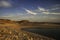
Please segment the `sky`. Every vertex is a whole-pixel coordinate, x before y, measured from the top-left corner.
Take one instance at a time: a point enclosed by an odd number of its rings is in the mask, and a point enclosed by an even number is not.
[[[28,20],[34,22],[60,22],[60,0],[0,0],[0,19],[9,19],[18,21],[19,20]]]

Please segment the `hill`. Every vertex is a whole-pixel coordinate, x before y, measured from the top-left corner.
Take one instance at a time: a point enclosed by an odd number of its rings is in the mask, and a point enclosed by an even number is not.
[[[19,21],[15,22],[17,23],[21,26],[23,27],[21,28],[60,28],[60,23],[52,22],[31,22],[27,20],[21,20],[23,21]]]
[[[10,20],[6,19],[0,19],[0,27],[9,26],[7,27],[19,28],[60,28],[60,23],[48,22],[31,22],[27,20],[15,21]]]
[[[16,22],[11,20],[5,19],[0,19],[0,28],[3,27],[7,27],[18,28],[19,27],[18,24],[14,23]]]
[[[22,30],[21,29],[22,25],[21,24],[19,25],[20,24],[15,21],[8,20],[2,19],[0,21],[0,40],[55,40],[55,39],[47,37],[33,33]],[[23,23],[31,23],[27,21],[22,21],[24,22],[20,22]],[[20,25],[21,25],[21,26],[20,27]],[[26,24],[26,26],[27,26],[27,25]]]

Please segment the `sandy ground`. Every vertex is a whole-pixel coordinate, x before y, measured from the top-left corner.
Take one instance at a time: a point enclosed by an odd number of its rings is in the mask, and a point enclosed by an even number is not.
[[[0,24],[0,28],[3,27],[8,27],[15,28],[19,28],[21,26],[15,23],[2,23],[4,24]]]

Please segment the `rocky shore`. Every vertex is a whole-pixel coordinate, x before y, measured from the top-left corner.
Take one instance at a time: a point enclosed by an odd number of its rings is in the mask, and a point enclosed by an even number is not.
[[[50,38],[43,36],[37,34],[24,31],[19,29],[15,29],[7,27],[4,27],[0,28],[0,40],[56,40],[52,38]]]

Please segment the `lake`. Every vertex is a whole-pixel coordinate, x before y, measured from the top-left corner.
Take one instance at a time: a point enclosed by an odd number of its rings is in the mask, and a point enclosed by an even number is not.
[[[58,28],[59,29],[54,28],[56,29],[48,29],[44,28],[46,29],[42,28],[26,28],[28,29],[23,29],[23,30],[34,33],[42,35],[53,38],[57,40],[59,40],[60,39],[59,35],[60,37],[60,29]]]

